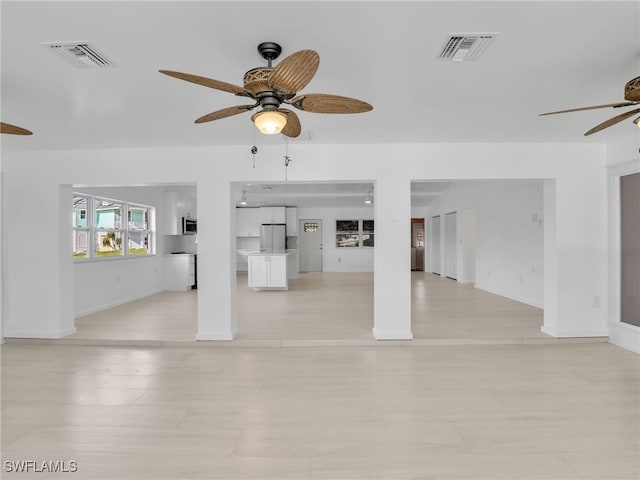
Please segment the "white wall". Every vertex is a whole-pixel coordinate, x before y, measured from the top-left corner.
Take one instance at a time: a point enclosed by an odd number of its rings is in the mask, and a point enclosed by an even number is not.
[[[328,272],[374,272],[374,249],[369,247],[363,248],[337,248],[335,238],[336,220],[352,219],[356,220],[374,219],[374,207],[349,208],[343,207],[341,208],[297,208],[298,219],[321,219],[323,223],[323,271]]]
[[[544,246],[543,231],[543,183],[539,181],[505,181],[501,182],[455,182],[428,207],[428,216],[443,215],[452,212],[458,212],[457,244],[458,264],[458,281],[463,281],[465,276],[463,270],[464,247],[467,240],[464,236],[464,210],[471,208],[476,209],[475,250],[475,287],[541,308],[543,304],[543,250]],[[445,245],[443,237],[440,245]],[[442,238],[445,229],[441,228]]]
[[[156,208],[156,247],[157,255],[150,257],[144,257],[75,262],[73,266],[73,279],[75,303],[74,308],[74,316],[79,316],[108,308],[163,291],[163,267],[164,237],[161,233],[163,226],[163,187],[104,187],[98,188],[74,187],[72,191],[130,202],[139,203]],[[69,201],[69,210],[72,202]]]
[[[287,169],[290,181],[349,181],[365,179],[376,182],[376,246],[374,250],[374,334],[376,338],[411,338],[410,283],[410,180],[455,180],[549,179],[555,182],[555,230],[549,262],[556,268],[547,268],[547,239],[545,234],[545,331],[554,336],[589,336],[606,334],[607,305],[593,306],[593,297],[606,298],[607,248],[605,146],[591,143],[561,144],[466,144],[290,145],[290,154],[296,161]],[[13,206],[3,217],[5,232],[5,335],[57,338],[73,330],[73,291],[66,286],[74,283],[74,272],[67,224],[62,223],[60,213],[67,208],[66,200],[61,199],[60,190],[62,185],[156,185],[187,182],[198,186],[199,254],[198,340],[231,340],[236,333],[235,302],[235,201],[231,192],[231,182],[265,182],[283,180],[280,146],[263,147],[255,169],[246,163],[246,145],[223,147],[124,149],[4,153],[2,168],[5,174],[4,201]],[[43,232],[52,234],[47,248],[43,248]],[[65,247],[70,255],[60,255]],[[556,281],[557,288],[546,291]],[[556,279],[547,278],[551,271]]]

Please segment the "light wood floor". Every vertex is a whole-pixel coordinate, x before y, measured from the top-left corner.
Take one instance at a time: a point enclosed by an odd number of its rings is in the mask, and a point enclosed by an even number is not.
[[[233,348],[91,346],[8,343],[2,346],[2,478],[33,479],[50,478],[164,480],[208,479],[299,480],[311,479],[460,480],[614,480],[639,479],[639,365],[637,355],[605,343],[591,344],[447,346],[290,347],[286,348],[243,347]],[[75,461],[78,469],[74,474],[8,473],[7,467],[28,459],[38,462]]]
[[[306,273],[291,281],[289,291],[254,291],[248,288],[246,274],[237,274],[237,294],[238,342],[298,342],[349,341],[353,344],[372,341],[373,313],[373,273]],[[539,331],[543,321],[542,310],[461,284],[435,275],[413,272],[412,277],[412,328],[415,340],[429,340],[433,343],[441,342],[480,343],[494,342],[515,343],[552,340]],[[134,342],[138,340],[177,341],[194,341],[197,331],[197,292],[168,292],[76,319],[77,333],[67,338],[71,340],[113,340]]]

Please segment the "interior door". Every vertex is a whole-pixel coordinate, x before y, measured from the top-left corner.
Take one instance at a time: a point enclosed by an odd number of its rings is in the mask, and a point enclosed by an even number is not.
[[[431,218],[430,241],[429,243],[430,247],[430,257],[431,271],[436,274],[441,275],[441,239],[440,216],[435,216]]]
[[[316,219],[301,219],[299,223],[299,268],[300,272],[323,272],[323,243],[322,220]]]
[[[445,274],[448,278],[457,279],[457,213],[453,212],[445,215]]]

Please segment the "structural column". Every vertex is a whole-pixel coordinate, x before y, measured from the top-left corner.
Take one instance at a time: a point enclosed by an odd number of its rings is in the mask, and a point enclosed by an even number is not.
[[[231,203],[230,185],[228,181],[207,178],[197,184],[198,216],[198,327],[197,340],[233,340],[237,333],[236,302],[235,253],[235,230],[235,205]]]
[[[378,178],[375,187],[375,222],[374,285],[374,319],[373,336],[378,340],[412,339],[411,322],[411,270],[410,245],[411,211],[410,182],[409,178],[398,178],[389,173]]]

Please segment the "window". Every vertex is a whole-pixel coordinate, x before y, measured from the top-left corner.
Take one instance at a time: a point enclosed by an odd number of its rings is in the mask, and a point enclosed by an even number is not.
[[[336,220],[336,248],[349,247],[374,247],[374,220]]]
[[[305,222],[304,225],[303,229],[305,233],[310,233],[317,232],[318,230],[318,223],[309,223]]]
[[[336,247],[360,247],[359,220],[336,220]]]
[[[153,244],[155,237],[152,227],[155,209],[152,207],[78,193],[74,193],[73,202],[73,259],[95,259],[109,257],[121,257],[139,255],[150,255],[154,253]]]
[[[362,222],[363,226],[362,231],[362,243],[363,247],[374,247],[374,220],[363,220]]]
[[[73,215],[72,219],[73,233],[73,259],[80,259],[87,258],[88,253],[87,249],[90,230],[87,221],[87,212],[89,208],[89,204],[90,198],[86,196],[74,194],[73,201]]]

